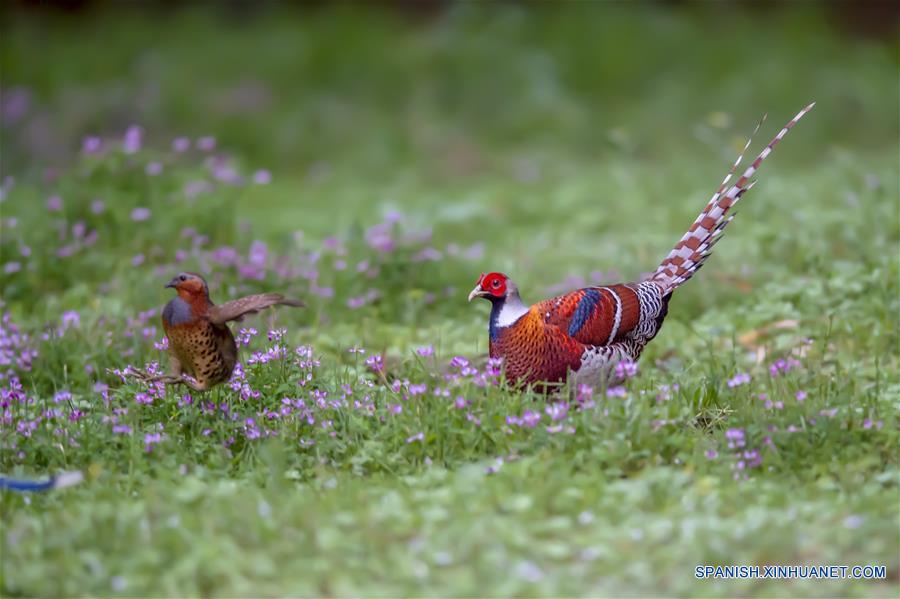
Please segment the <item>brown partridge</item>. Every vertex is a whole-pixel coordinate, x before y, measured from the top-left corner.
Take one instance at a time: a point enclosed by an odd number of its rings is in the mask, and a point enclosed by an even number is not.
[[[217,306],[210,302],[207,284],[203,277],[195,273],[183,272],[171,280],[165,287],[175,289],[178,295],[165,306],[162,315],[162,323],[168,340],[171,375],[151,377],[137,373],[139,377],[149,381],[171,384],[184,384],[198,391],[206,390],[229,379],[237,362],[237,347],[234,336],[227,325],[228,321],[240,321],[245,316],[275,305],[301,307],[306,305],[300,301],[286,298],[278,293],[266,293],[247,296]],[[184,374],[190,375],[194,380],[187,379]]]

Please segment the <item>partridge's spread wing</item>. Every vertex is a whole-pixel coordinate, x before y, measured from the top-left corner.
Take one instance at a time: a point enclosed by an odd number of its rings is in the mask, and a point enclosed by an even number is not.
[[[215,325],[222,325],[229,321],[242,319],[244,315],[256,313],[271,306],[278,305],[285,305],[297,307],[306,306],[302,301],[286,298],[278,293],[266,293],[248,296],[219,305],[214,306],[209,309],[209,321]]]

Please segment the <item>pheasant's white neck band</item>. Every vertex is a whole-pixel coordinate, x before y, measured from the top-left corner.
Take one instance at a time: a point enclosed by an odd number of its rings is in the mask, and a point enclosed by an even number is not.
[[[496,326],[501,327],[506,327],[512,325],[529,311],[530,307],[524,304],[516,293],[515,295],[510,295],[504,303],[496,318]]]

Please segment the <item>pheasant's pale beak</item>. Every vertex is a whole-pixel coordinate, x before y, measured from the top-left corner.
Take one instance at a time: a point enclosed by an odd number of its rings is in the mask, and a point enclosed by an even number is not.
[[[483,290],[479,283],[473,290],[472,290],[468,296],[468,301],[471,302],[474,298],[479,297],[483,297],[487,295],[487,292]]]

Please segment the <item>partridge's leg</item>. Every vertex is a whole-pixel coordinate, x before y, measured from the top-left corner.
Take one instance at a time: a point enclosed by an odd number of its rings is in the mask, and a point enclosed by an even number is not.
[[[183,367],[181,362],[175,355],[170,353],[169,357],[170,369],[171,374],[176,377],[181,377],[183,372]]]

